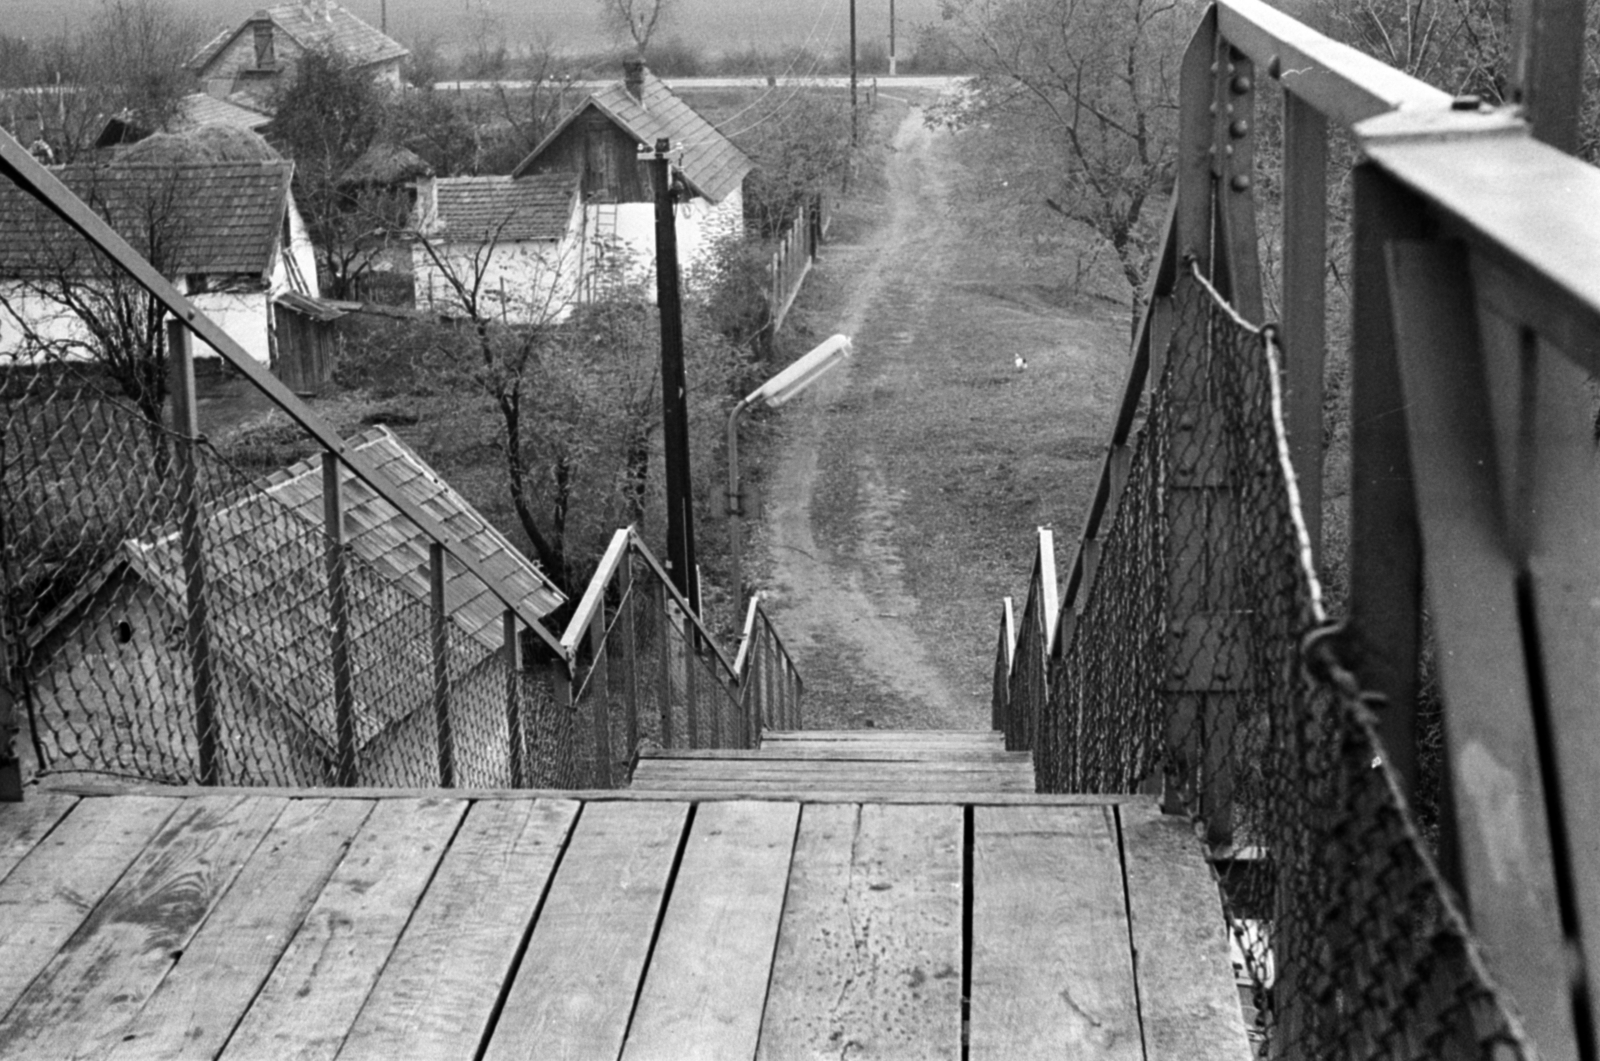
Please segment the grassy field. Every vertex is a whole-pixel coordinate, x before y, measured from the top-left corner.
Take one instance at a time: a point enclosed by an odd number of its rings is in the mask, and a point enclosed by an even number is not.
[[[374,26],[380,25],[386,5],[389,34],[409,43],[434,37],[450,48],[465,49],[475,32],[504,37],[515,52],[521,46],[547,41],[563,51],[592,51],[608,47],[612,40],[599,28],[597,0],[342,0],[343,6]],[[736,51],[754,47],[775,51],[802,44],[816,51],[836,51],[848,44],[848,0],[804,0],[779,4],[766,0],[680,0],[673,19],[662,32],[662,39],[681,38],[711,52]],[[6,34],[36,38],[84,23],[100,0],[9,0],[4,5]],[[173,10],[196,16],[208,30],[241,23],[262,5],[256,0],[166,0]],[[902,41],[909,40],[913,26],[938,20],[938,0],[896,0],[897,22]],[[858,9],[858,39],[878,42],[888,36],[888,4],[863,2]]]

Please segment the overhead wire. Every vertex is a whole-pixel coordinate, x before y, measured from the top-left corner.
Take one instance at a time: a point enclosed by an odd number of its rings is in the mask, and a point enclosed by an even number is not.
[[[758,106],[778,89],[773,85],[755,101],[725,119],[715,127],[722,136],[729,139],[750,132],[776,117],[806,88],[809,79],[814,78],[822,60],[821,52],[814,55],[810,70],[799,78],[793,78],[793,87],[786,97],[765,115],[739,129],[729,131],[725,128],[739,117]],[[796,53],[785,75],[786,79],[801,55],[815,38],[816,27],[820,25],[822,13],[826,11],[825,7],[820,10],[806,41]],[[833,0],[833,18],[828,27],[827,35],[830,39],[837,26],[843,6],[842,0]],[[674,146],[685,149],[696,147],[709,141],[698,140]]]

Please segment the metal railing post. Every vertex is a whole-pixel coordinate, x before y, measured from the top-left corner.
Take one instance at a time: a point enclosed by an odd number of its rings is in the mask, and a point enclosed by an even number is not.
[[[655,608],[658,646],[658,668],[660,741],[663,748],[675,747],[672,720],[673,683],[672,677],[674,646],[671,617],[668,610],[672,606],[670,597],[663,584],[657,583],[653,591],[659,605]]]
[[[633,567],[633,555],[631,549],[623,561],[621,569],[620,613],[618,625],[623,644],[623,660],[625,732],[630,761],[636,753],[640,741],[639,712],[638,646],[635,614],[637,605],[634,595],[636,589]]]
[[[591,670],[584,687],[591,705],[593,734],[598,787],[609,788],[613,783],[613,751],[611,745],[609,710],[609,687],[605,611],[603,605],[596,610],[588,628],[587,637],[591,653]]]
[[[337,784],[346,788],[357,784],[357,741],[350,651],[349,602],[346,580],[345,545],[340,465],[336,454],[325,449],[322,459],[324,514],[324,557],[328,589],[330,663],[332,668],[335,714]]]
[[[511,787],[522,788],[527,782],[525,764],[526,751],[522,712],[522,682],[520,650],[516,612],[507,608],[502,615],[502,627],[504,662],[507,674],[506,699],[506,714],[508,741],[508,764]]]
[[[9,691],[14,687],[14,661],[19,653],[20,644],[15,646],[10,632],[11,625],[4,607],[0,605],[0,802],[19,802],[23,800],[23,789],[20,759],[15,750],[15,739],[21,733],[16,700]],[[4,546],[3,529],[0,529],[0,547]]]
[[[433,542],[430,546],[431,642],[433,673],[432,703],[436,722],[440,787],[450,788],[455,786],[452,725],[450,713],[448,620],[445,609],[445,590],[444,551],[441,544]]]
[[[1289,442],[1307,529],[1315,559],[1322,559],[1321,528],[1323,484],[1323,414],[1326,324],[1327,120],[1314,108],[1287,90],[1284,95],[1283,194],[1283,290],[1282,323]]]
[[[202,785],[218,785],[216,689],[208,617],[198,459],[194,451],[199,435],[191,334],[181,320],[170,318],[166,325],[170,381],[176,435],[177,490],[180,513],[180,536],[186,607],[185,632],[194,699],[194,726],[198,752],[199,780]]]

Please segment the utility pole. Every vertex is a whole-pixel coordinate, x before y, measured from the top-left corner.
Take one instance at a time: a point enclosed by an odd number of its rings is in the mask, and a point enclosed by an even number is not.
[[[849,48],[851,108],[852,116],[852,146],[859,145],[858,93],[857,80],[857,37],[856,0],[850,0],[849,10],[850,26],[850,43]]]
[[[679,271],[668,138],[659,138],[651,158],[656,208],[656,262],[658,305],[660,315],[663,416],[668,526],[668,566],[673,582],[693,610],[699,606],[698,573],[695,559]]]
[[[895,0],[890,0],[889,5],[889,74],[892,78],[897,75],[896,34]]]

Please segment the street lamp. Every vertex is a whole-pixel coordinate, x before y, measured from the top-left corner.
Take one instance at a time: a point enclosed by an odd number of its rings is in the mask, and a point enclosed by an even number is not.
[[[778,407],[792,399],[851,352],[851,340],[843,334],[836,334],[771,378],[736,404],[729,416],[727,431],[728,474],[727,501],[735,622],[741,621],[743,608],[742,565],[742,532],[743,498],[738,461],[738,424],[746,409],[762,405]]]

